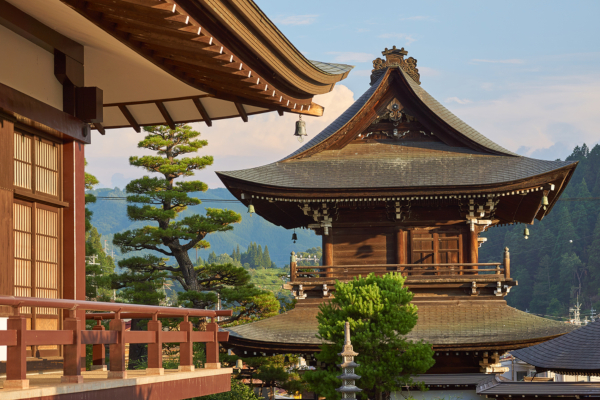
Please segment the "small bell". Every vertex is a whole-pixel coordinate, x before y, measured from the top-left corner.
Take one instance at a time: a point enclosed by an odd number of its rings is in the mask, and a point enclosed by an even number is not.
[[[524,231],[523,235],[524,233],[524,238],[527,239],[528,239],[529,235],[529,230],[526,226],[525,228]]]
[[[242,359],[237,359],[236,364],[236,369],[241,370],[243,367],[243,363]]]
[[[295,244],[297,240],[298,240],[297,235],[295,232],[295,230],[292,236],[292,239]]]
[[[298,121],[296,121],[295,131],[294,136],[296,136],[297,137],[299,142],[303,142],[303,136],[307,136],[305,125],[305,123],[301,118],[301,114]]]
[[[546,210],[548,205],[549,205],[548,198],[545,194],[542,199],[542,205],[544,210]]]
[[[255,213],[255,209],[253,204],[250,203],[248,207],[248,213],[251,214]]]

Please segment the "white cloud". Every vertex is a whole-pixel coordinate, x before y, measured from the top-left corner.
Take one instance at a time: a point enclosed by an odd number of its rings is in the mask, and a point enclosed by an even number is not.
[[[457,97],[451,97],[447,99],[446,98],[446,102],[454,102],[463,105],[467,104],[472,103],[472,101],[468,99],[461,99]]]
[[[197,173],[194,179],[202,180],[212,188],[224,186],[213,171],[224,171],[256,167],[280,160],[302,146],[293,135],[297,115],[285,113],[282,118],[276,113],[268,113],[249,117],[249,122],[245,123],[239,118],[213,121],[213,126],[209,128],[203,123],[192,123],[193,128],[203,133],[201,138],[208,140],[208,146],[200,150],[199,155],[213,155],[215,160],[213,165]],[[131,155],[153,154],[151,152],[137,148],[137,143],[144,138],[143,133],[139,134],[130,129],[107,130],[105,137],[94,133],[91,145],[86,146],[87,171],[95,175],[104,187],[110,187],[112,183],[127,182],[148,173],[140,168],[129,166],[128,159]],[[345,86],[337,84],[332,92],[314,97],[314,102],[325,107],[324,117],[304,117],[309,141],[334,120],[354,102],[354,94]]]
[[[330,52],[326,53],[335,56],[334,61],[343,63],[350,62],[370,62],[377,57],[369,53],[353,52]]]
[[[501,60],[481,59],[472,59],[471,62],[474,63],[484,63],[505,64],[523,64],[525,60],[517,59],[505,59]]]
[[[463,105],[455,109],[456,115],[472,126],[488,138],[513,151],[520,149],[520,153],[531,156],[556,158],[556,144],[562,144],[563,152],[562,157],[569,155],[574,146],[586,143],[590,146],[597,143],[600,138],[597,127],[600,126],[600,115],[597,111],[597,104],[600,104],[600,75],[587,76],[561,77],[544,79],[531,83],[521,83],[505,89],[508,94],[493,100],[479,101]],[[449,103],[448,108],[456,107]]]
[[[417,40],[410,34],[398,33],[387,33],[385,34],[379,35],[379,38],[389,39],[393,39],[402,40],[404,44],[405,45],[409,45]]]
[[[285,17],[281,16],[274,18],[274,23],[282,25],[308,25],[314,23],[318,15],[314,14],[309,15],[294,15]]]

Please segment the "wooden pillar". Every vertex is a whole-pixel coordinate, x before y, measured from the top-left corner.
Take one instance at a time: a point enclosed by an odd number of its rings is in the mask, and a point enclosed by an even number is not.
[[[120,318],[120,312],[118,312],[114,319],[109,322],[109,329],[118,332],[117,337],[117,343],[109,345],[110,355],[110,368],[108,374],[108,379],[118,378],[127,379],[127,372],[125,368],[125,321]]]
[[[104,344],[96,344],[92,346],[92,359],[93,359],[92,363],[91,370],[97,370],[106,371],[107,367],[105,364],[106,352]],[[97,321],[97,325],[92,328],[92,330],[97,331],[101,331],[101,332],[105,331],[105,327],[100,323],[102,322],[99,318]]]
[[[21,316],[18,307],[13,307],[13,316],[10,316],[7,322],[7,330],[16,330],[17,338],[17,342],[16,346],[8,346],[7,349],[6,376],[6,380],[3,385],[4,389],[29,389],[29,381],[26,377],[27,368],[26,361],[26,344],[24,340],[24,336],[27,329],[27,319]]]
[[[328,235],[322,234],[322,247],[323,251],[322,255],[323,259],[323,266],[332,266],[334,262],[333,259],[333,230],[329,229]],[[331,274],[332,269],[326,269],[326,277],[332,277],[333,274]]]
[[[406,255],[406,238],[405,231],[400,228],[396,232],[396,262],[399,264],[407,264]],[[403,270],[403,266],[402,268],[401,270]]]
[[[192,338],[193,326],[191,322],[189,322],[188,317],[184,317],[184,321],[179,324],[180,332],[186,332],[187,336],[187,341],[180,343],[180,364],[178,368],[179,371],[184,372],[194,371],[195,367],[193,361],[193,343]]]
[[[63,200],[69,203],[69,207],[63,210],[63,274],[62,278],[63,298],[77,300],[85,300],[85,289],[86,285],[85,274],[85,207],[84,144],[74,141],[69,141],[63,144],[63,183],[62,188]],[[77,311],[77,316],[82,330],[85,329],[85,311]],[[82,345],[82,364],[85,365],[85,345]]]
[[[219,353],[218,330],[218,323],[212,322],[207,324],[207,331],[213,332],[214,336],[213,342],[206,342],[206,360],[205,368],[210,369],[217,369],[221,367],[219,360]]]
[[[10,296],[14,295],[14,244],[13,221],[13,179],[14,175],[13,146],[14,126],[13,122],[0,118],[0,225],[0,264],[0,295],[6,295]],[[8,316],[12,315],[12,311],[10,307],[0,307],[0,316]]]
[[[290,259],[290,281],[293,282],[296,280],[297,270],[297,264],[296,259],[295,252],[292,251]]]
[[[504,257],[504,267],[505,279],[510,279],[510,257],[509,248],[507,247],[505,248]]]
[[[478,263],[478,252],[479,244],[478,242],[479,230],[478,226],[474,225],[474,230],[470,230],[470,262],[473,263]],[[472,267],[472,269],[478,269],[477,265]]]
[[[76,317],[76,311],[69,310],[69,317],[63,321],[63,330],[69,330],[73,331],[73,344],[69,345],[64,345],[63,368],[63,375],[61,378],[61,382],[66,383],[83,383],[83,377],[81,374],[82,356],[81,352],[82,347],[81,342],[81,326],[80,322]],[[83,358],[85,362],[85,355],[83,355]]]
[[[148,326],[147,330],[155,333],[155,343],[148,343],[148,366],[146,370],[146,375],[164,375],[164,369],[162,366],[162,340],[161,336],[162,330],[162,325],[161,321],[158,321],[156,315],[154,315],[152,320],[148,322]]]

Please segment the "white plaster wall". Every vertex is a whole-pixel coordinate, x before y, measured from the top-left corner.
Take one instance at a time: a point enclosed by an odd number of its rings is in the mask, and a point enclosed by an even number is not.
[[[1,83],[61,110],[62,110],[62,86],[54,76],[54,58],[52,54],[6,28],[0,25],[0,76]]]
[[[404,400],[411,395],[416,400],[481,400],[486,399],[486,397],[477,395],[475,390],[429,390],[425,392],[416,391],[406,392],[393,392],[390,400]]]
[[[7,347],[5,346],[0,346],[0,361],[6,361],[7,359]],[[7,322],[8,318],[4,317],[0,317],[0,330],[7,330]]]

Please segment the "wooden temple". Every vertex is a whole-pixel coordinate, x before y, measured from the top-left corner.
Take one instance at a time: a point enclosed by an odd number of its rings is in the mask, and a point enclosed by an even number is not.
[[[231,328],[230,344],[242,355],[292,352],[308,354],[318,351],[320,341],[316,338],[318,305],[335,296],[335,283],[373,272],[380,275],[395,270],[407,277],[406,284],[415,295],[420,319],[408,338],[430,342],[435,350],[436,363],[429,373],[468,373],[491,372],[503,352],[537,344],[571,331],[572,326],[531,315],[508,306],[504,298],[517,283],[511,276],[509,249],[494,263],[479,263],[478,249],[486,240],[479,235],[483,232],[500,224],[532,224],[549,213],[574,172],[577,163],[539,160],[520,156],[491,141],[451,113],[421,87],[417,63],[405,50],[394,48],[383,51],[384,58],[374,60],[370,88],[333,123],[296,151],[278,162],[245,170],[218,172],[220,178],[235,197],[272,223],[288,228],[309,228],[322,235],[323,259],[321,268],[297,266],[292,255],[288,288],[298,300],[296,308],[286,313],[250,324]]]
[[[202,121],[209,126],[223,118],[239,118],[247,122],[250,115],[267,112],[290,113],[320,116],[324,109],[312,101],[314,95],[331,91],[336,83],[345,78],[352,67],[307,60],[270,21],[252,0],[0,0],[0,253],[0,386],[0,398],[20,399],[25,398],[65,399],[144,398],[181,399],[229,391],[231,369],[219,369],[218,342],[227,340],[227,332],[191,332],[186,318],[177,334],[163,334],[159,320],[177,312],[162,308],[129,309],[125,306],[86,301],[84,152],[94,133],[106,134],[110,128],[132,128],[140,133],[141,126],[163,124],[174,128],[175,124]],[[125,371],[124,350],[126,343],[147,343],[151,354],[146,371]],[[163,342],[178,342],[187,353],[180,361],[180,373],[164,373],[160,353]],[[92,318],[85,310],[112,312],[109,332],[103,332],[100,325],[93,332],[85,328],[85,318]],[[210,355],[205,369],[194,371],[190,353],[194,342],[205,342]],[[150,332],[124,332],[124,318],[148,316]],[[85,345],[94,346],[94,375],[85,371]],[[62,374],[28,379],[27,373],[49,369],[60,370]],[[188,316],[216,317],[215,311],[196,310]],[[104,345],[110,345],[110,365],[105,365]]]

